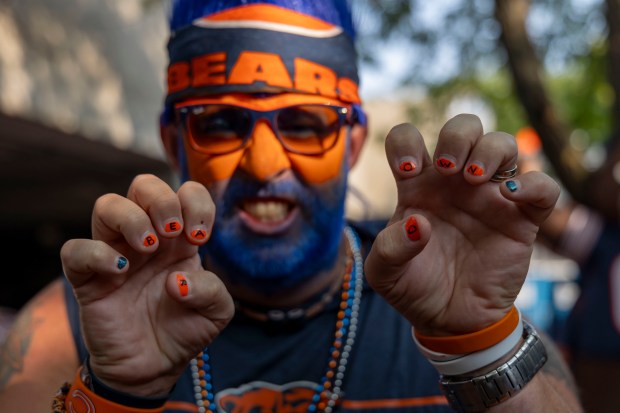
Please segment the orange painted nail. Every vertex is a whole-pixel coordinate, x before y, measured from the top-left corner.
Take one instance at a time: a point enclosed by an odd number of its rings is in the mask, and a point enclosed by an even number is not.
[[[188,295],[189,291],[189,287],[186,279],[185,276],[179,273],[180,274],[176,274],[177,282],[180,294],[184,297]]]
[[[414,217],[410,217],[407,221],[405,226],[408,238],[413,241],[416,241],[420,239],[420,232],[419,230],[417,221]]]
[[[178,232],[182,229],[182,225],[179,220],[173,220],[167,223],[166,223],[164,228],[165,232],[170,233]]]
[[[193,230],[190,235],[195,241],[200,242],[204,241],[205,240],[207,236],[207,232],[205,228],[201,227]]]
[[[438,166],[445,169],[451,169],[456,167],[456,164],[454,158],[448,155],[441,155],[437,160],[437,166]]]
[[[408,172],[414,171],[416,168],[416,164],[411,161],[405,161],[400,164],[399,168],[401,171]]]
[[[157,236],[151,233],[149,233],[144,237],[143,241],[143,245],[146,247],[150,247],[156,244],[157,242]]]
[[[468,166],[466,170],[470,175],[477,176],[481,176],[483,175],[485,171],[482,165],[478,162],[474,162]]]

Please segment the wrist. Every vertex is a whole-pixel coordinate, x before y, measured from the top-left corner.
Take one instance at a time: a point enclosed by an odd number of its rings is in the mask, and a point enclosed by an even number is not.
[[[104,382],[96,375],[93,372],[90,365],[89,358],[87,358],[80,372],[81,379],[84,384],[97,395],[105,399],[125,406],[146,409],[156,409],[162,407],[168,399],[171,387],[164,393],[159,393],[152,390],[147,392],[144,388],[142,392],[136,392],[136,389],[122,388],[112,387]],[[145,394],[147,393],[155,393],[153,394]]]
[[[117,374],[112,374],[107,370],[101,367],[88,356],[84,364],[85,370],[93,380],[91,380],[94,385],[96,390],[100,389],[105,392],[106,389],[138,397],[151,398],[158,398],[167,397],[177,381],[177,377],[165,375],[161,375],[151,380],[147,379],[134,380],[130,381],[126,380],[119,380]]]

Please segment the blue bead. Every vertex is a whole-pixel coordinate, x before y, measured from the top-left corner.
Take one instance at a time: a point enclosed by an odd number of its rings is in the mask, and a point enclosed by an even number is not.
[[[209,401],[213,401],[214,397],[212,393],[208,393],[207,396],[207,398]]]
[[[312,404],[314,405],[311,405],[308,407],[308,411],[312,412],[316,411],[317,408],[316,405]]]
[[[312,398],[312,401],[315,403],[319,401],[320,401],[320,396],[319,394],[315,394]]]
[[[213,387],[211,383],[206,383],[206,387],[205,385],[206,390],[211,391]]]

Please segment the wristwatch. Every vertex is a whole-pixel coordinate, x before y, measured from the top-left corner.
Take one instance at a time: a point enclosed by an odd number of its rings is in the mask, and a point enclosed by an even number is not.
[[[542,341],[532,326],[524,322],[523,338],[524,342],[520,349],[506,362],[488,373],[480,376],[470,377],[466,375],[458,376],[451,376],[441,375],[440,380],[440,385],[451,407],[457,412],[466,413],[483,411],[500,403],[516,395],[534,376],[547,361],[547,354]]]

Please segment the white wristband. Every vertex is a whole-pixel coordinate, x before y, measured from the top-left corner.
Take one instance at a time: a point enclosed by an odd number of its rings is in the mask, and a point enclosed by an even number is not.
[[[519,321],[516,328],[510,335],[500,342],[486,349],[471,353],[459,355],[453,355],[435,352],[424,347],[416,339],[414,334],[414,340],[420,351],[441,374],[450,376],[461,375],[477,370],[498,360],[508,354],[519,342],[523,334],[523,325],[520,310],[519,312]]]

